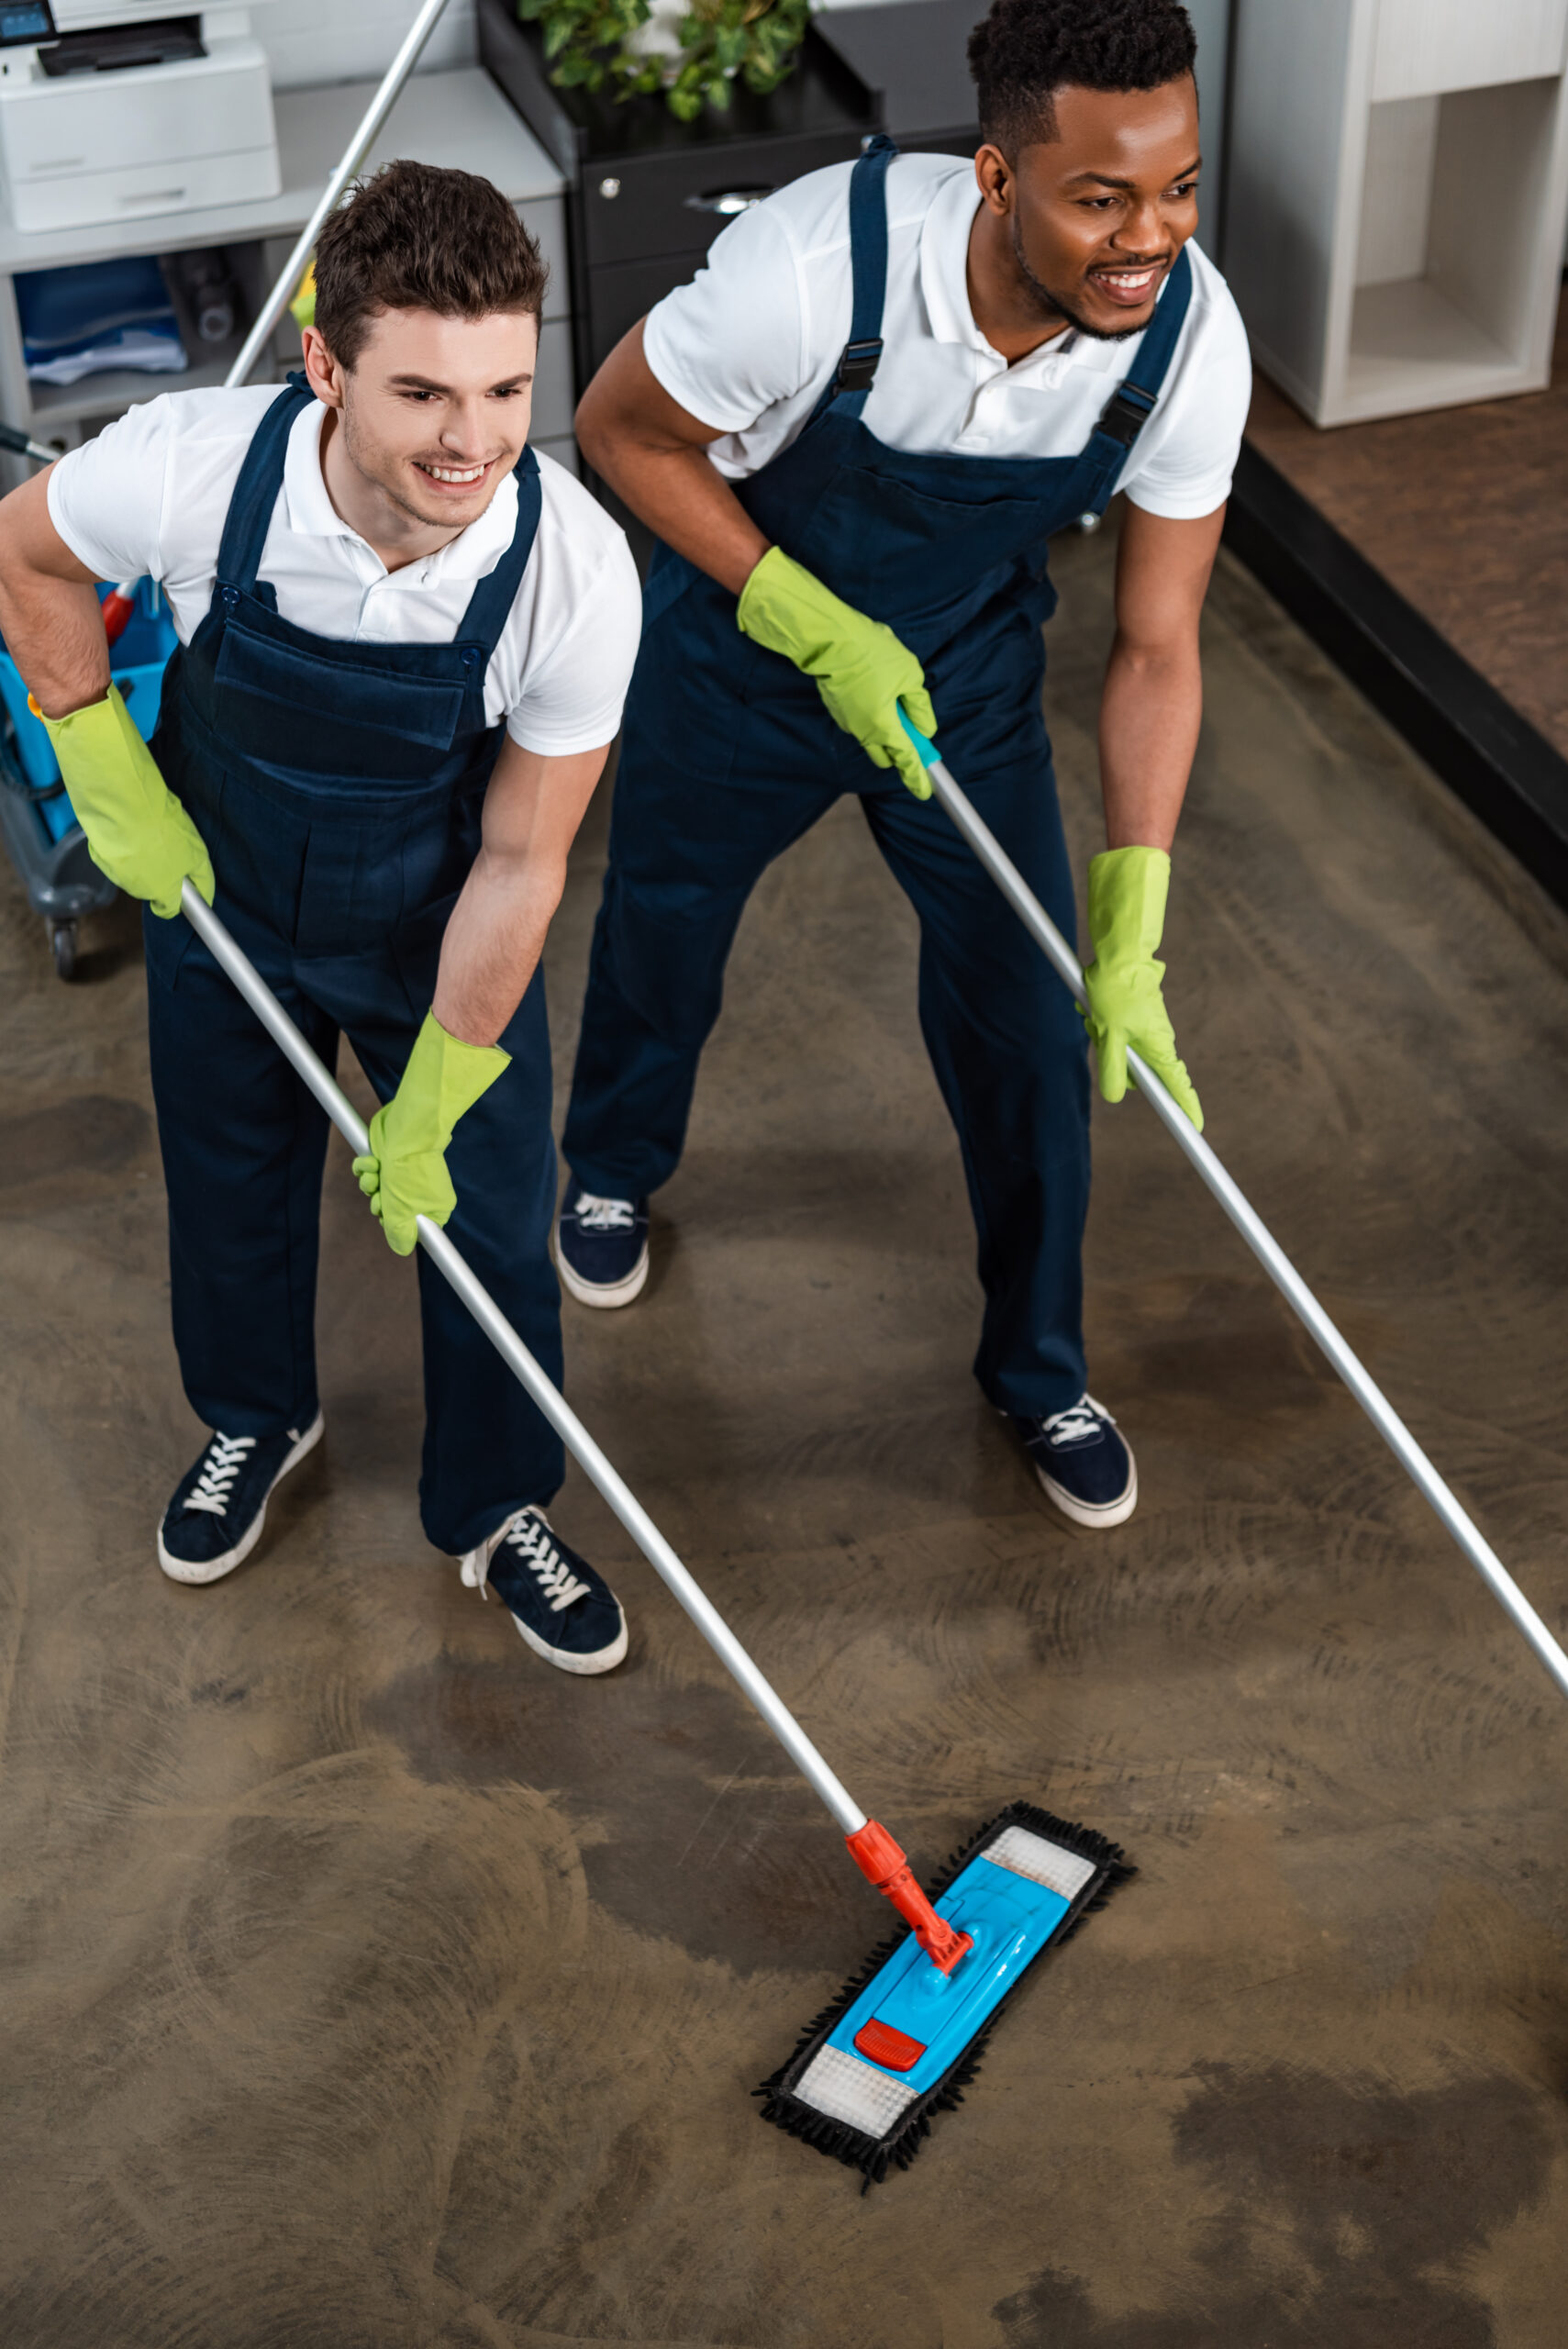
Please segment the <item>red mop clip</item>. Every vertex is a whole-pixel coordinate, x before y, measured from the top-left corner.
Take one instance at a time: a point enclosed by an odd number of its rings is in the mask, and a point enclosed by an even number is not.
[[[867,1879],[887,1898],[912,1928],[920,1947],[942,1973],[949,1974],[973,1944],[972,1937],[953,1928],[938,1915],[913,1876],[906,1855],[890,1833],[875,1820],[869,1820],[859,1831],[846,1838],[847,1848]]]

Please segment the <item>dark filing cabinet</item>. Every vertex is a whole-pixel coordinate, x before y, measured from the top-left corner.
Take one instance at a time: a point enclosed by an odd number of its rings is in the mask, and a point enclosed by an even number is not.
[[[577,392],[624,333],[666,293],[690,278],[728,219],[758,197],[810,171],[854,157],[881,123],[873,94],[814,27],[808,28],[794,72],[766,98],[737,86],[728,113],[707,110],[691,124],[674,118],[661,97],[639,97],[621,103],[550,84],[537,27],[517,21],[510,0],[478,0],[481,61],[569,180],[568,217]]]
[[[985,13],[988,0],[889,0],[889,4],[831,10],[817,20],[822,36],[876,96],[881,123],[905,151],[974,153],[980,145],[975,91],[967,66],[967,41],[973,27]]]

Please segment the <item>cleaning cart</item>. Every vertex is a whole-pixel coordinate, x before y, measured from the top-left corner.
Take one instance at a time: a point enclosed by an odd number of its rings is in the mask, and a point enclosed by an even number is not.
[[[69,979],[75,967],[77,925],[83,916],[111,903],[116,891],[91,862],[83,832],[75,821],[45,730],[28,709],[26,686],[0,644],[0,830],[28,890],[29,903],[48,925],[57,973]],[[245,340],[224,379],[228,388],[247,383],[310,262],[321,224],[342,198],[379,133],[448,2],[422,0],[422,5]],[[114,675],[144,739],[150,739],[156,724],[163,668],[177,641],[162,598],[145,579],[100,590]],[[0,422],[0,446],[46,464],[60,452]]]
[[[45,727],[28,707],[28,688],[0,643],[0,833],[28,891],[29,905],[46,924],[57,974],[67,980],[74,974],[79,920],[112,903],[117,891],[90,858],[84,835],[75,819]],[[165,601],[153,582],[139,582],[129,621],[111,649],[111,669],[129,711],[144,738],[150,738],[157,721],[163,670],[177,642]]]

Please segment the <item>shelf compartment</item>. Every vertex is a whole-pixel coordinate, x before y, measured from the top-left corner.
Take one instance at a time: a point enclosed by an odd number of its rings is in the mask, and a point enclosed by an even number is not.
[[[1521,361],[1463,312],[1429,277],[1361,286],[1355,297],[1342,406],[1344,421],[1498,397],[1521,387]]]
[[[31,384],[32,422],[37,436],[48,440],[60,426],[74,422],[99,421],[123,413],[129,406],[153,398],[164,393],[220,386],[239,344],[236,340],[232,345],[214,345],[215,357],[178,373],[154,373],[130,369],[106,370],[83,377],[71,385]]]
[[[1539,79],[1376,105],[1369,112],[1357,271],[1341,388],[1330,421],[1340,422],[1504,396],[1537,387],[1541,378],[1537,312],[1538,247],[1550,176],[1561,84]]]
[[[65,385],[27,380],[32,425],[39,437],[47,440],[74,423],[97,423],[162,393],[220,386],[241,346],[261,295],[262,246],[258,239],[214,248],[179,248],[165,258],[172,262],[187,250],[217,250],[224,258],[237,295],[235,328],[229,336],[210,342],[198,338],[189,304],[167,266],[163,269],[189,363],[182,373],[156,373],[129,368],[98,370]]]

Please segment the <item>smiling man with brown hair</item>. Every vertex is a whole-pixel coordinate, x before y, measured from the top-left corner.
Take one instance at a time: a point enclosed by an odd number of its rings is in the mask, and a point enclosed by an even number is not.
[[[1162,1001],[1161,937],[1172,843],[1200,724],[1198,624],[1251,388],[1245,336],[1225,284],[1197,248],[1199,131],[1191,23],[1175,0],[998,0],[971,42],[984,141],[972,165],[945,155],[896,156],[888,142],[782,191],[728,228],[694,284],[668,296],[611,355],[581,404],[578,437],[595,466],[659,536],[617,785],[610,854],[564,1145],[573,1178],[558,1230],[558,1259],[571,1294],[591,1306],[628,1304],[645,1277],[647,1198],[678,1163],[700,1052],[718,1008],[726,953],[758,875],[845,791],[859,796],[875,841],[919,914],[921,1026],[963,1151],[986,1305],[976,1373],[988,1398],[1013,1421],[1053,1503],[1083,1525],[1116,1525],[1137,1505],[1131,1448],[1085,1387],[1080,1251],[1089,1186],[1087,1062],[1079,1014],[929,793],[899,709],[937,740],[945,758],[1062,930],[1073,932],[1073,893],[1040,708],[1049,535],[1128,492],[1099,738],[1108,847],[1090,865],[1088,1010],[1106,1097],[1120,1098],[1131,1042],[1200,1120]]]
[[[43,713],[94,856],[115,881],[146,901],[151,1068],[169,1199],[173,1326],[187,1397],[210,1435],[162,1514],[157,1556],[173,1580],[214,1583],[251,1552],[272,1489],[321,1436],[313,1323],[326,1119],[178,910],[186,877],[209,899],[324,1060],[346,1033],[382,1103],[356,1172],[394,1251],[411,1253],[420,1213],[445,1224],[545,1369],[560,1381],[559,1296],[547,1249],[555,1189],[548,1033],[538,957],[563,882],[567,852],[617,728],[638,637],[637,579],[622,534],[570,474],[527,446],[546,273],[536,245],[497,189],[469,174],[398,161],[371,180],[323,227],[304,373],[277,386],[173,394],[140,406],[8,499],[0,527],[0,628]],[[563,1475],[562,1446],[460,1301],[420,1256],[427,1419],[420,1503],[430,1541],[462,1559],[464,1582],[499,1593],[532,1648],[574,1675],[607,1671],[626,1653],[627,1630],[616,1598],[543,1515]],[[94,581],[146,574],[162,583],[179,639],[150,750],[113,689]]]

